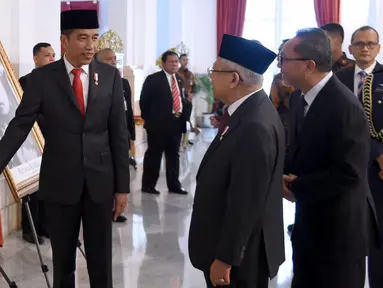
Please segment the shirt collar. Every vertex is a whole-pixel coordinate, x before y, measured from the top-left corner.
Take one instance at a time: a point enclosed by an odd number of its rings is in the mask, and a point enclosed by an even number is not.
[[[358,75],[360,73],[358,72],[364,71],[368,74],[371,74],[373,71],[375,67],[377,62],[375,61],[373,64],[364,70],[363,70],[357,65],[355,65],[355,72],[354,76]]]
[[[309,107],[312,104],[316,97],[323,88],[327,83],[333,75],[333,73],[331,70],[324,78],[313,87],[305,94],[304,93],[304,97]]]
[[[68,74],[70,74],[75,67],[66,59],[66,55],[65,54],[63,58],[64,60],[65,66]],[[89,64],[85,65],[84,64],[81,68],[85,74],[86,73],[88,76],[89,72]]]
[[[172,77],[176,74],[172,74],[174,75],[168,73],[167,71],[163,70],[167,77]]]
[[[252,92],[245,96],[237,100],[229,106],[228,107],[228,113],[230,116],[239,108],[242,103],[252,95],[262,90],[264,88],[261,88],[257,90]]]

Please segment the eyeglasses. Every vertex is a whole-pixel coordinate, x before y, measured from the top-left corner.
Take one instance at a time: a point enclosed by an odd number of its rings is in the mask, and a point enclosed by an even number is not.
[[[219,70],[212,68],[214,67],[209,67],[207,70],[207,74],[210,76],[213,72],[220,73],[238,73],[237,71],[233,70]]]
[[[214,69],[213,67],[210,67],[207,69],[207,73],[209,77],[211,76],[213,72],[218,73],[237,73],[239,77],[239,78],[242,82],[242,78],[238,71],[234,70],[222,70]]]
[[[277,59],[281,66],[284,62],[291,61],[291,62],[293,61],[297,62],[298,61],[308,61],[312,59],[300,58],[288,58],[281,55],[278,55]]]
[[[361,41],[357,42],[351,43],[353,44],[351,45],[360,49],[364,49],[362,48],[367,47],[369,49],[373,49],[380,43],[374,42],[370,42],[366,43]]]

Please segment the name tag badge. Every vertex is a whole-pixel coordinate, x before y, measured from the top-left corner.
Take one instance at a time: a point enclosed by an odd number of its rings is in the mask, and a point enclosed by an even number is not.
[[[126,112],[127,110],[127,103],[125,99],[124,100],[124,108]]]
[[[376,93],[383,94],[383,84],[378,84],[375,89],[374,93]]]

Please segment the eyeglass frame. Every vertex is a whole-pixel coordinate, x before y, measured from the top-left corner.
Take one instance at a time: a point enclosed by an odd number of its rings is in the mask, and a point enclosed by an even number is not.
[[[286,61],[294,62],[303,61],[312,61],[316,62],[314,60],[305,58],[289,58],[285,57],[280,54],[278,54],[277,59],[278,63],[281,65],[283,65],[283,62]]]
[[[207,73],[209,77],[213,74],[212,73],[216,72],[217,73],[237,73],[239,77],[240,81],[243,81],[241,76],[238,71],[234,70],[221,70],[215,69],[212,67],[208,67],[207,69]]]
[[[364,49],[362,48],[366,47],[371,50],[375,48],[379,45],[379,42],[373,42],[371,41],[367,43],[361,41],[355,42],[350,45],[359,49]]]

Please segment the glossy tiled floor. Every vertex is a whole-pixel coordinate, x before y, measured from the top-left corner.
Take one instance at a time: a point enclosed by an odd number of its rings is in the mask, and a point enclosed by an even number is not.
[[[113,254],[114,288],[201,288],[205,287],[202,274],[191,266],[188,256],[187,247],[188,230],[195,186],[195,175],[202,157],[215,134],[214,130],[206,130],[198,137],[195,145],[186,152],[181,153],[181,180],[185,188],[192,192],[187,196],[168,195],[163,172],[157,187],[163,192],[160,196],[143,195],[140,191],[142,168],[142,153],[145,147],[138,147],[137,151],[138,155],[139,168],[137,172],[132,171],[132,194],[130,198],[129,210],[126,214],[129,220],[124,224],[114,224],[113,235]],[[22,242],[20,231],[8,237],[4,246],[0,251],[0,264],[17,284],[19,288],[38,288],[47,287],[40,266],[35,246]],[[286,260],[280,269],[279,275],[271,281],[270,287],[277,288],[290,287],[292,266],[291,261],[291,247],[289,238],[286,233]],[[77,279],[78,287],[82,288],[89,287],[85,260],[79,252],[78,257]],[[50,270],[48,274],[51,280],[52,274],[52,266],[50,246],[48,242],[40,247],[46,263]],[[292,223],[294,215],[294,206],[286,201],[284,207],[285,226]],[[9,287],[0,276],[0,288]]]

